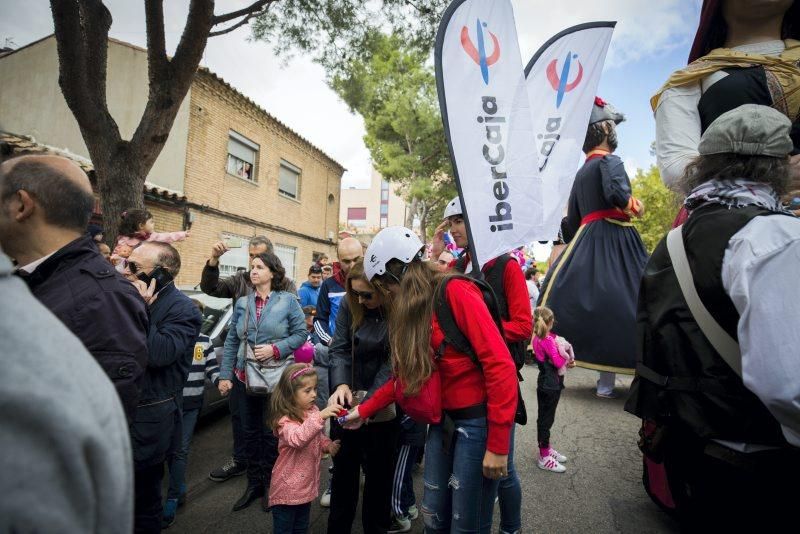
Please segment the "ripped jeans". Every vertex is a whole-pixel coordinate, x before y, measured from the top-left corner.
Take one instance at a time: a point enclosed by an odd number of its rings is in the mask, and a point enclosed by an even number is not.
[[[482,463],[486,451],[487,433],[486,418],[456,420],[452,449],[449,453],[443,450],[443,433],[441,425],[431,425],[426,442],[424,478],[424,492],[422,510],[426,533],[490,533],[495,498],[499,481],[484,478],[482,474]]]

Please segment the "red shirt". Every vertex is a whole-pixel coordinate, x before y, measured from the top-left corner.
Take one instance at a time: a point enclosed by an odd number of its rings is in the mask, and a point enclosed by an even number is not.
[[[496,454],[508,454],[511,428],[514,423],[517,401],[517,382],[516,369],[505,342],[499,333],[477,287],[467,280],[455,279],[447,284],[446,297],[457,325],[470,342],[482,366],[482,370],[477,367],[467,355],[456,351],[452,346],[447,345],[443,355],[437,362],[442,384],[442,405],[445,410],[453,410],[486,403],[488,428],[487,449]],[[365,419],[394,400],[395,380],[390,380],[367,401],[359,406],[359,414]],[[445,337],[435,316],[433,317],[430,347],[436,351]]]

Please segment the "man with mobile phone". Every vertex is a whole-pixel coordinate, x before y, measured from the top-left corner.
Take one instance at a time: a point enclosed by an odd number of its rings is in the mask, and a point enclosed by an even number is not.
[[[178,251],[169,244],[157,242],[145,242],[133,250],[126,263],[123,273],[137,289],[149,308],[150,324],[147,336],[149,357],[138,404],[131,429],[134,456],[135,490],[135,532],[151,532],[160,530],[162,513],[161,482],[166,459],[178,446],[182,436],[180,395],[190,369],[196,340],[203,320],[195,304],[175,286],[173,280],[180,270],[181,262]]]

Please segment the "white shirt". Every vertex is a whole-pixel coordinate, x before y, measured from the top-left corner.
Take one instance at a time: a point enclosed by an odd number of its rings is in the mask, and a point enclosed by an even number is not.
[[[737,332],[742,356],[742,369],[744,385],[757,396],[781,425],[784,436],[790,444],[800,447],[800,218],[780,215],[755,217],[730,240],[723,259],[722,272],[723,285],[740,315]]]
[[[529,295],[531,305],[532,309],[536,307],[536,303],[538,299],[539,295],[539,290],[536,284],[533,280],[526,280],[527,287]]]
[[[680,188],[679,181],[686,167],[698,154],[697,148],[701,137],[701,120],[699,115],[698,106],[701,96],[710,86],[728,75],[720,71],[704,78],[701,83],[669,88],[662,93],[655,113],[656,123],[656,157],[662,180],[668,188],[681,194],[685,194]],[[735,47],[731,49],[739,52],[775,56],[780,55],[785,49],[784,41],[779,40]]]
[[[32,274],[35,270],[40,265],[52,256],[57,251],[55,251],[47,255],[24,266],[18,268],[18,270],[27,272],[28,274]]]

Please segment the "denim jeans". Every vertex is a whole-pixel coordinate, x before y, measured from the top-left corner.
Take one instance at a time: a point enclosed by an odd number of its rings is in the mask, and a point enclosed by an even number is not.
[[[499,505],[501,518],[500,525],[500,530],[501,534],[510,534],[518,532],[521,528],[521,503],[522,495],[520,482],[514,466],[515,430],[517,424],[511,426],[510,445],[508,459],[508,475],[500,480],[498,490]]]
[[[422,509],[426,534],[472,532],[491,533],[494,499],[497,493],[498,481],[484,478],[482,474],[482,463],[486,451],[487,433],[487,420],[483,417],[456,421],[451,451],[445,451],[443,447],[443,425],[432,425],[427,436],[425,455],[424,490]]]
[[[276,505],[271,507],[274,534],[305,534],[309,531],[311,502],[299,505]]]
[[[186,467],[190,445],[193,434],[200,411],[200,408],[195,409],[183,412],[182,429],[182,435],[180,444],[168,459],[169,477],[169,486],[167,495],[167,499],[178,499],[185,484],[185,477]]]

